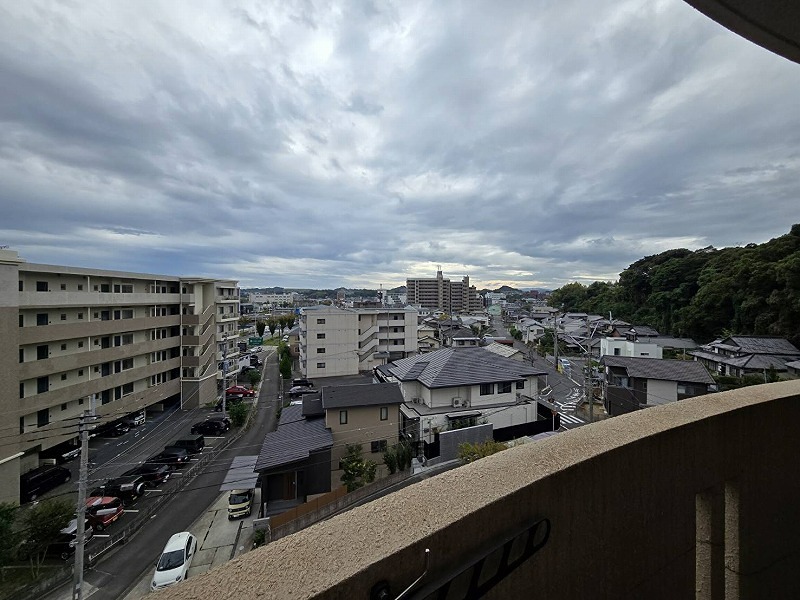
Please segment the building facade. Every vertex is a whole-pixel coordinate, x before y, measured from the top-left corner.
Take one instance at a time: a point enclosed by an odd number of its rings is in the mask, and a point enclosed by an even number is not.
[[[111,421],[166,401],[179,402],[184,407],[196,407],[215,401],[222,378],[221,363],[236,364],[239,297],[237,282],[34,264],[26,263],[12,250],[0,249],[0,333],[4,342],[0,351],[0,374],[6,384],[0,388],[0,406],[7,417],[0,426],[3,443],[0,449],[0,501],[19,502],[19,475],[39,466],[42,456],[60,449],[77,447],[78,417],[93,406],[101,422]]]
[[[470,285],[468,276],[463,277],[461,281],[452,281],[443,277],[440,269],[435,278],[409,278],[406,283],[407,291],[407,300],[409,304],[426,308],[437,309],[444,311],[449,314],[457,314],[483,310],[483,303],[475,287]]]
[[[355,309],[321,305],[303,309],[300,318],[300,369],[308,378],[354,375],[364,371],[369,371],[388,360],[395,360],[417,354],[417,311],[408,308],[392,309]]]

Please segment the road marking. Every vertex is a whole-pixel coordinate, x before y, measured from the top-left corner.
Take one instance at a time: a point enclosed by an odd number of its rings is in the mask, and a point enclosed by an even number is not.
[[[125,512],[128,513],[137,513],[140,511],[137,509],[127,509],[126,507]]]
[[[96,538],[109,538],[111,537],[110,534],[95,534],[91,537]]]
[[[158,489],[146,489],[143,491],[148,492],[162,492],[162,490]]]

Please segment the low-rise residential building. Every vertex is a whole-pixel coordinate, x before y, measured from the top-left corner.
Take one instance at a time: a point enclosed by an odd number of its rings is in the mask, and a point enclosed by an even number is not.
[[[674,360],[606,355],[600,359],[603,370],[602,392],[604,405],[607,413],[612,416],[705,394],[713,391],[714,380],[703,365],[694,361]]]
[[[661,347],[656,344],[645,341],[637,341],[637,337],[629,335],[625,337],[604,337],[600,339],[600,356],[605,356],[644,357],[660,359],[663,357],[663,352]]]
[[[358,444],[362,446],[364,459],[376,462],[378,466],[378,478],[387,474],[382,455],[388,447],[398,443],[400,432],[400,416],[399,407],[404,401],[398,385],[394,383],[324,386],[321,392],[321,402],[325,415],[326,427],[332,432],[333,444],[331,458],[331,483],[332,489],[341,484],[342,471],[340,461],[346,454],[348,445]]]
[[[354,375],[364,371],[371,371],[374,367],[387,361],[414,355],[417,351],[417,312],[410,308],[374,309],[358,309],[321,305],[302,309],[300,320],[300,364],[302,372],[310,378]]]
[[[0,501],[19,501],[19,475],[39,466],[42,455],[77,446],[77,417],[94,405],[101,421],[109,421],[172,400],[189,409],[215,401],[223,379],[221,364],[238,365],[239,292],[236,281],[148,274],[28,263],[10,249],[0,249],[0,371],[4,384],[0,389],[0,408],[7,417],[0,429],[4,442],[0,458]]]
[[[482,348],[445,348],[437,351],[404,359],[376,368],[376,376],[379,380],[399,383],[404,401],[401,411],[403,416],[402,430],[414,440],[432,444],[440,431],[486,423],[493,424],[496,439],[511,439],[504,436],[503,430],[516,432],[525,436],[524,430],[540,420],[536,401],[540,387],[544,387],[546,373],[523,362],[511,359]]]
[[[737,335],[719,339],[688,353],[710,370],[721,375],[741,376],[752,373],[762,373],[773,368],[776,372],[787,372],[787,364],[800,359],[800,350],[784,338],[761,336],[751,336]]]

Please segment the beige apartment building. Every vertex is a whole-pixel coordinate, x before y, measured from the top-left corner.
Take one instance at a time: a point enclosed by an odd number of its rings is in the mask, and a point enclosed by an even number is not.
[[[55,455],[77,446],[78,417],[93,405],[102,423],[169,401],[188,409],[215,401],[221,384],[223,355],[236,364],[239,293],[236,281],[132,273],[27,263],[13,250],[0,249],[0,374],[4,383],[0,390],[0,408],[5,416],[0,425],[0,501],[19,502],[19,475],[39,466],[43,455]]]
[[[390,361],[415,355],[417,351],[417,311],[409,308],[372,308],[356,309],[322,305],[303,308],[300,318],[300,370],[309,378],[354,375]]]
[[[410,305],[419,306],[426,308],[442,310],[449,314],[458,314],[483,310],[483,303],[475,287],[470,285],[468,276],[463,277],[460,282],[444,278],[440,269],[435,278],[409,278],[406,283],[407,291],[407,300]]]

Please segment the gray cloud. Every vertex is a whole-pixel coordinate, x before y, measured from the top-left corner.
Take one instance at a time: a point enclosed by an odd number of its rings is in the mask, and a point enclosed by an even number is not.
[[[338,3],[173,2],[157,5],[111,2],[98,8],[38,0],[0,8],[0,207],[0,243],[12,245],[28,261],[141,271],[234,277],[243,284],[316,287],[397,285],[410,275],[432,274],[438,264],[453,278],[468,274],[477,285],[558,286],[568,282],[611,278],[640,257],[674,247],[727,246],[763,241],[786,232],[798,219],[800,126],[795,106],[800,90],[800,68],[726,31],[679,0],[607,2],[391,3],[358,2]]]

